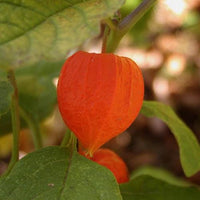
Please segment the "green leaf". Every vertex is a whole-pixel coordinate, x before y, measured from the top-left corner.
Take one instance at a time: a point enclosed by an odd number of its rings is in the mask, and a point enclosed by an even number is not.
[[[198,142],[194,134],[193,133],[175,113],[170,106],[165,105],[161,103],[152,101],[144,101],[141,113],[148,117],[157,117],[161,119],[162,121],[166,123],[174,135],[177,141],[179,147],[181,163],[184,171],[187,176],[190,176],[194,174],[200,170],[200,147]]]
[[[38,121],[39,121],[45,118],[52,111],[53,107],[56,103],[56,89],[52,82],[48,79],[44,78],[39,78],[35,76],[29,75],[25,76],[18,76],[17,82],[19,89],[19,103],[22,108],[31,116]]]
[[[59,73],[64,61],[50,63],[45,61],[43,61],[33,65],[16,69],[15,72],[18,89],[19,95],[19,102],[20,106],[36,123],[41,121],[45,119],[53,110],[56,104],[57,100],[56,89],[53,83],[53,78],[59,75]],[[0,122],[0,135],[11,132],[12,130],[11,118],[10,113],[7,113],[1,117]],[[21,128],[25,127],[26,123],[21,119]],[[4,77],[1,73],[0,77]]]
[[[52,81],[53,78],[58,77],[61,69],[65,61],[66,60],[63,60],[55,62],[49,62],[45,60],[43,60],[39,62],[32,65],[27,66],[19,68],[16,69],[16,76],[26,76],[27,74],[31,75],[30,74],[40,78],[48,78]]]
[[[8,112],[10,108],[11,100],[13,92],[14,91],[12,85],[8,81],[4,80],[0,80],[0,117],[1,119],[1,115],[2,115]]]
[[[133,179],[139,176],[143,175],[147,175],[152,176],[152,177],[166,182],[172,185],[183,186],[187,186],[191,185],[189,183],[185,181],[180,178],[178,178],[173,175],[167,171],[163,169],[155,167],[150,166],[147,166],[140,168],[134,171],[132,175],[131,174],[131,179]]]
[[[12,113],[8,112],[7,113],[1,116],[0,121],[0,136],[7,134],[12,132],[12,127],[11,118],[11,114]],[[23,126],[19,125],[22,127],[23,127],[24,127],[25,123],[23,123]]]
[[[112,200],[121,200],[121,197],[118,185],[114,177],[110,171],[94,162],[89,160],[75,152],[72,155],[66,148],[56,147],[48,147],[29,154],[19,161],[7,177],[0,178],[0,199],[9,200],[50,200]]]
[[[197,188],[193,186],[184,187],[171,184],[162,180],[160,180],[149,175],[140,175],[142,176],[138,176],[133,179],[128,183],[122,184],[120,185],[121,195],[122,193],[123,200],[199,200],[200,198],[200,190]]]
[[[37,1],[29,0],[23,1],[17,0],[0,0],[0,55],[1,67],[7,68],[11,66],[13,67],[24,66],[35,63],[41,60],[59,61],[59,60],[64,59],[68,51],[80,45],[81,43],[89,38],[98,34],[100,30],[99,24],[101,20],[110,16],[117,10],[119,9],[124,2],[124,0],[75,0],[68,1],[64,0],[56,0],[58,1],[50,0]]]

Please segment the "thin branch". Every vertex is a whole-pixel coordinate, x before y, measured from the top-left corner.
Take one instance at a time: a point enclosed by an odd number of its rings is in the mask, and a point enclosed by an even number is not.
[[[120,22],[119,23],[115,30],[111,30],[109,36],[107,40],[106,48],[106,52],[114,52],[117,47],[118,47],[119,43],[123,37],[136,23],[151,7],[156,1],[157,0],[144,0],[141,4]]]
[[[127,16],[119,23],[118,28],[121,32],[125,34],[126,33],[133,27],[136,23],[146,12],[156,1],[157,0],[144,0],[140,5]]]

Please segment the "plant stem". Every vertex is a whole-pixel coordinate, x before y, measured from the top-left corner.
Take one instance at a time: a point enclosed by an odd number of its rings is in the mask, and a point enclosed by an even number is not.
[[[19,107],[20,113],[20,114],[22,117],[26,122],[32,133],[33,141],[34,145],[36,150],[42,148],[43,144],[42,146],[42,139],[41,135],[40,128],[37,122],[35,122],[35,120],[28,115],[21,107]]]
[[[107,38],[110,31],[109,27],[106,25],[105,28],[103,36],[102,48],[101,53],[106,53],[106,50]]]
[[[60,146],[62,147],[66,147],[72,149],[73,152],[75,148],[76,148],[77,140],[77,139],[73,133],[70,129],[67,129],[67,130],[62,141]]]
[[[110,34],[108,39],[107,42],[106,52],[114,52],[116,49],[119,43],[123,37],[136,23],[151,7],[156,1],[157,0],[144,0],[140,5],[127,16],[117,25],[116,29],[110,31]]]
[[[71,142],[71,147],[72,151],[77,151],[77,139],[73,132],[71,132],[72,137]]]
[[[122,34],[126,34],[137,22],[149,9],[156,1],[157,0],[144,0],[140,5],[127,16],[120,22],[118,26],[119,26],[120,31]]]
[[[13,141],[12,152],[11,159],[6,172],[5,175],[7,175],[11,170],[17,161],[18,161],[19,157],[19,142],[20,124],[19,110],[18,95],[18,91],[16,82],[14,72],[11,68],[8,72],[8,78],[14,89],[14,93],[13,93],[11,101],[11,113],[12,123]]]
[[[67,128],[66,132],[60,146],[65,147],[66,147],[69,142],[70,144],[71,136],[71,130]]]
[[[115,30],[117,27],[110,18],[108,18],[104,20],[104,22],[111,30]]]

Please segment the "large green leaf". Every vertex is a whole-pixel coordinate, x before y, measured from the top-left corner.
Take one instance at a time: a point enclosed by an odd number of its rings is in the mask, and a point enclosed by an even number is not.
[[[148,117],[157,117],[159,118],[166,123],[174,135],[177,141],[179,147],[181,163],[184,171],[187,176],[190,176],[194,174],[200,170],[200,147],[198,142],[194,134],[193,133],[175,113],[170,106],[168,106],[158,102],[149,101],[144,101],[141,113]]]
[[[29,154],[17,163],[11,172],[7,177],[0,179],[0,199],[7,200],[46,200],[113,200],[121,200],[121,197],[118,185],[112,173],[107,169],[89,160],[75,152],[72,155],[66,148],[56,147],[48,147]]]
[[[8,67],[25,66],[45,59],[53,61],[64,59],[69,50],[77,46],[90,37],[97,35],[99,32],[99,21],[112,15],[116,10],[120,8],[124,1],[125,0],[73,0],[69,1],[63,0],[46,0],[40,1],[28,0],[24,1],[18,0],[0,0],[0,63],[1,63],[0,67]]]
[[[122,184],[120,186],[121,193],[123,198],[123,200],[199,200],[200,198],[200,190],[197,188],[193,186],[182,186],[174,185],[159,179],[149,175],[140,175],[142,176],[137,176],[128,183]]]
[[[1,115],[2,115],[8,112],[10,107],[12,95],[14,90],[13,89],[12,85],[7,81],[5,80],[0,80],[0,117],[1,119]]]

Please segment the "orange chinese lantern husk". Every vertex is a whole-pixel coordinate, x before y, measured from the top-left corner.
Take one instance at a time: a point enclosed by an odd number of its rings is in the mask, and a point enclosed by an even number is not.
[[[122,132],[128,128],[137,116],[141,108],[143,99],[144,87],[142,74],[135,62],[128,58],[117,56],[113,54],[98,54],[79,51],[67,59],[63,67],[59,78],[57,91],[59,108],[64,121],[77,137],[83,148],[91,155],[101,146],[109,140]]]
[[[109,169],[114,175],[118,183],[124,183],[129,181],[129,176],[127,167],[123,160],[115,153],[112,151],[108,149],[102,149],[104,148],[100,149],[99,149],[96,151],[91,159],[92,160],[105,167]]]

